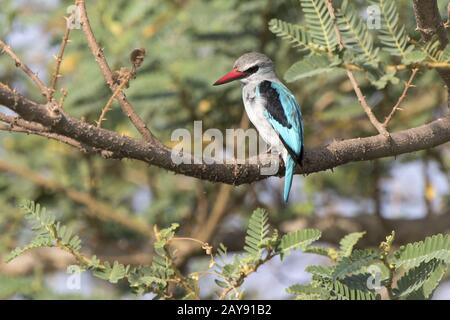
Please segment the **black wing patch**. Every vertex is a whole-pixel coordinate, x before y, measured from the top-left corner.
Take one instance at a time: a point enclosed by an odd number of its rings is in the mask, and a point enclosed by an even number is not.
[[[284,140],[280,135],[278,135],[281,141],[288,152],[293,159],[300,165],[301,165],[303,158],[303,145],[301,149],[300,155],[297,155],[291,148]]]
[[[266,80],[262,82],[259,86],[259,92],[261,96],[266,100],[266,109],[272,118],[278,122],[285,127],[290,128],[292,127],[287,118],[280,100],[279,95],[276,89],[271,86],[271,82]]]

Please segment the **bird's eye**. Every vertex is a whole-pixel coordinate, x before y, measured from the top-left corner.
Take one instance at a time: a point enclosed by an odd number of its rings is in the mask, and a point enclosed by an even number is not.
[[[251,67],[245,71],[245,73],[250,74],[256,73],[259,69],[259,66],[255,66]]]

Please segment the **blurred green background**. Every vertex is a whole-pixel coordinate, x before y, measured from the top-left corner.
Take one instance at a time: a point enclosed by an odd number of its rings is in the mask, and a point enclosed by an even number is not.
[[[214,245],[223,242],[230,247],[243,247],[242,231],[252,210],[261,206],[269,211],[272,224],[282,231],[313,223],[322,230],[331,245],[347,232],[368,229],[364,246],[371,246],[383,239],[393,226],[409,241],[416,241],[436,232],[419,228],[409,232],[402,222],[414,219],[419,226],[425,220],[449,215],[450,157],[448,144],[434,149],[382,160],[348,164],[331,171],[295,178],[290,202],[287,206],[282,203],[282,180],[277,178],[239,187],[228,187],[178,175],[134,161],[105,160],[95,155],[86,155],[63,144],[40,137],[0,132],[0,258],[16,246],[25,242],[31,235],[16,204],[23,198],[37,201],[56,214],[82,237],[85,249],[105,259],[117,259],[124,263],[139,264],[149,262],[149,240],[138,226],[155,224],[163,227],[178,221],[181,225],[181,235],[196,237],[211,222],[210,235],[205,240]],[[280,77],[301,55],[269,31],[268,22],[273,18],[302,23],[300,4],[295,0],[153,0],[149,1],[97,0],[86,2],[93,29],[113,69],[129,65],[129,54],[134,48],[145,47],[148,55],[126,93],[138,113],[161,141],[170,146],[170,134],[177,128],[192,129],[194,120],[203,120],[203,128],[236,128],[246,123],[238,84],[212,88],[212,83],[232,66],[235,59],[247,51],[262,51],[274,59]],[[361,108],[343,71],[336,71],[325,75],[289,84],[302,107],[305,126],[306,148],[313,148],[334,140],[374,135],[374,131]],[[64,16],[73,1],[43,0],[1,0],[0,34],[42,78],[49,80],[65,27]],[[81,291],[67,289],[65,269],[73,261],[63,253],[52,249],[36,251],[9,264],[0,262],[0,298],[137,298],[120,287],[112,287],[83,274]],[[93,123],[111,95],[89,50],[81,30],[73,30],[61,69],[62,77],[60,84],[68,93],[64,106],[69,114]],[[436,71],[421,72],[403,107],[392,123],[395,130],[416,126],[438,117],[446,107],[446,93]],[[297,254],[282,262],[274,261],[265,266],[246,283],[248,297],[283,298],[287,296],[283,289],[298,279],[308,279],[302,268],[313,258]],[[380,119],[389,112],[403,89],[402,85],[389,85],[385,91],[378,91],[361,78],[361,87]],[[27,96],[40,101],[39,94],[6,56],[0,55],[0,81],[11,85]],[[115,102],[103,127],[134,137],[140,137]],[[209,262],[198,247],[186,249],[185,270],[202,268]],[[397,1],[407,29],[414,36],[415,23],[410,1]],[[446,283],[436,297],[450,297]],[[211,297],[209,280],[204,279],[205,297]],[[92,202],[79,201],[77,191]],[[439,1],[444,17],[446,1]],[[364,11],[365,1],[354,1]],[[409,75],[405,72],[399,76],[405,81]]]

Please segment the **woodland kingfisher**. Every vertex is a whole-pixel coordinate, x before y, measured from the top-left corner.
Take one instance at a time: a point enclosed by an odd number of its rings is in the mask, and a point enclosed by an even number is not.
[[[256,128],[264,141],[269,145],[270,149],[281,155],[285,165],[284,200],[288,201],[296,164],[300,164],[303,156],[303,127],[301,109],[294,96],[284,84],[276,77],[272,60],[262,53],[252,52],[243,55],[236,60],[232,70],[214,83],[214,85],[221,85],[236,80],[240,80],[242,84],[242,94],[245,110],[250,120]]]

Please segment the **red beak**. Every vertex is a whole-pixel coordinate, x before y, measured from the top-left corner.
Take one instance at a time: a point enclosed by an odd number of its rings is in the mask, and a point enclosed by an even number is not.
[[[241,79],[246,77],[248,75],[244,72],[241,72],[235,69],[234,69],[222,77],[213,84],[215,86],[220,85],[231,82],[235,80]]]

